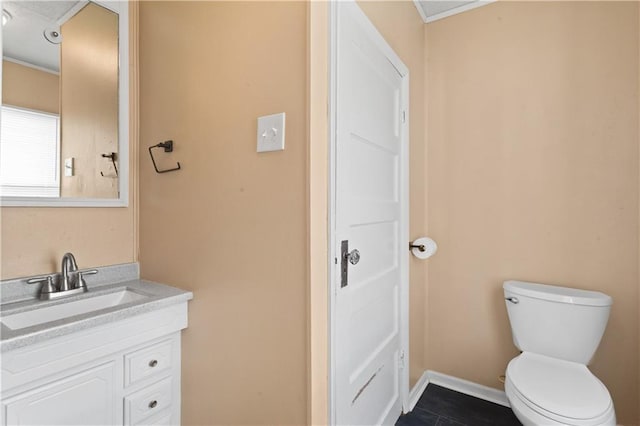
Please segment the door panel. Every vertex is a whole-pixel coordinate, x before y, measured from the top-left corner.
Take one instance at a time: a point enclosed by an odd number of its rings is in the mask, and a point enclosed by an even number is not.
[[[358,249],[361,255],[360,262],[349,270],[349,285],[354,289],[379,277],[384,274],[394,273],[393,278],[398,267],[397,254],[398,243],[397,228],[397,224],[392,221],[382,221],[375,223],[370,223],[352,226],[350,230],[350,246]]]
[[[400,286],[404,276],[401,252],[408,245],[401,239],[401,227],[406,225],[403,213],[401,156],[404,149],[406,126],[402,119],[404,78],[392,64],[363,23],[361,13],[354,2],[338,3],[336,131],[335,184],[335,228],[337,245],[344,240],[349,240],[349,250],[357,249],[361,257],[357,265],[348,264],[348,286],[335,289],[335,399],[337,423],[370,425],[395,422],[401,412],[399,360],[401,355],[400,317]]]
[[[348,326],[352,350],[349,355],[351,375],[350,380],[354,383],[358,375],[363,372],[365,367],[371,363],[372,359],[384,351],[389,344],[397,335],[398,331],[397,312],[394,308],[398,301],[397,288],[393,285],[388,285],[380,280],[378,284],[387,288],[375,292],[375,297],[371,297],[373,292],[363,297],[361,302],[355,305]],[[370,327],[369,324],[378,324],[378,327]]]
[[[397,368],[398,362],[396,355],[392,354],[384,359],[379,368],[370,376],[368,385],[352,404],[353,408],[352,418],[357,420],[350,424],[370,425],[369,426],[381,424],[380,412],[387,413],[393,410],[396,401],[399,397],[398,386],[398,372]],[[373,411],[370,407],[377,407]]]
[[[350,196],[356,199],[384,202],[398,202],[398,155],[379,145],[353,134],[349,141],[348,154],[349,168],[359,172],[351,176],[350,187]]]

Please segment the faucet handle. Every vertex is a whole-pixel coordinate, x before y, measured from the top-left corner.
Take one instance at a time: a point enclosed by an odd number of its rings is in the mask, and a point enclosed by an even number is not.
[[[27,284],[44,283],[41,288],[41,293],[55,293],[56,289],[53,282],[53,276],[51,275],[45,276],[37,277],[27,280]]]
[[[27,280],[26,282],[29,284],[35,284],[45,282],[52,279],[52,277],[50,276],[42,276],[38,277],[35,277]]]
[[[77,288],[86,288],[86,283],[84,279],[84,276],[89,275],[93,275],[98,273],[98,270],[94,269],[90,269],[92,270],[88,270],[78,271]]]

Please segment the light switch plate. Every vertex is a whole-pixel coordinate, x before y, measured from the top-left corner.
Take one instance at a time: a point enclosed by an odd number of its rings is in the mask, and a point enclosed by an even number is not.
[[[263,152],[284,150],[285,142],[285,112],[257,118],[258,119],[257,132],[257,152]]]

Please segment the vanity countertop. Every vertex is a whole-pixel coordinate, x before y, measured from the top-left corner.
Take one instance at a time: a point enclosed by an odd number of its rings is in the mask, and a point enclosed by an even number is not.
[[[34,297],[12,301],[6,301],[0,305],[0,322],[5,318],[12,315],[54,306],[99,296],[120,292],[125,289],[136,295],[137,299],[109,307],[94,309],[92,311],[21,328],[12,329],[2,323],[0,327],[0,353],[39,343],[43,341],[127,318],[191,300],[194,295],[190,292],[166,285],[140,279],[131,279],[112,283],[101,283],[93,288],[87,279],[89,291],[82,294],[67,297],[56,300],[44,301]]]

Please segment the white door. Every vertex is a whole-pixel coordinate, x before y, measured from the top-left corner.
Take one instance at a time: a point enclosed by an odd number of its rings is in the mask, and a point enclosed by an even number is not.
[[[336,424],[394,424],[401,412],[403,391],[405,384],[403,330],[409,326],[402,310],[407,308],[402,300],[407,294],[408,242],[407,183],[408,131],[406,113],[408,101],[408,71],[354,2],[338,2],[334,16],[337,20],[336,94],[335,111],[335,241],[336,263],[333,341],[335,345],[333,387]]]

